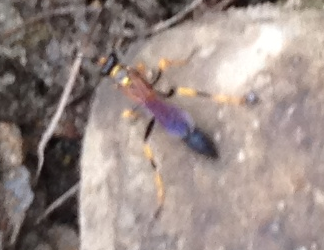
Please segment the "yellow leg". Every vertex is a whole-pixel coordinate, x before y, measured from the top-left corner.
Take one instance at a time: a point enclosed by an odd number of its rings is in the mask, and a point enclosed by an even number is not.
[[[160,59],[159,62],[158,67],[160,71],[164,71],[168,68],[172,66],[182,66],[188,63],[189,59],[179,60],[171,60],[164,58]]]
[[[184,59],[180,60],[172,60],[165,58],[161,58],[159,62],[159,69],[160,71],[164,71],[168,68],[172,66],[183,66],[187,64],[195,53],[196,53],[197,50],[195,49],[193,49],[191,53]]]
[[[180,87],[176,88],[175,89],[175,94],[180,96],[195,97],[199,97],[208,98],[218,103],[228,104],[237,105],[252,105],[258,102],[258,98],[255,93],[251,92],[246,95],[242,96],[233,96],[218,94],[210,94],[206,92],[198,91],[192,88]]]
[[[155,179],[154,177],[157,194],[157,198],[158,206],[154,216],[156,218],[158,217],[162,209],[164,203],[165,197],[165,191],[164,184],[162,179],[162,175],[159,172],[154,161],[153,157],[153,153],[151,148],[146,142],[144,145],[144,152],[145,156],[150,162],[153,169],[155,173]]]
[[[155,76],[156,71],[155,73],[153,70],[147,68],[144,63],[140,62],[136,64],[136,69],[146,80],[152,84],[152,82],[154,83],[158,80],[160,76],[158,72]]]
[[[171,60],[164,58],[163,58],[159,60],[158,69],[158,71],[156,72],[152,71],[148,71],[144,63],[141,62],[137,63],[136,68],[136,69],[143,77],[144,75],[146,79],[150,79],[150,84],[153,86],[157,83],[163,71],[172,66],[182,66],[188,63],[189,59],[189,58],[182,60]]]
[[[137,119],[140,115],[132,109],[125,109],[121,114],[121,118],[128,119]]]
[[[172,66],[182,66],[188,63],[189,59],[188,58],[183,60],[172,60],[165,58],[161,58],[159,61],[158,66],[158,68],[160,71],[164,71],[168,68]],[[136,64],[136,70],[140,73],[144,75],[146,74],[147,70],[147,69],[144,63],[140,62]]]
[[[159,61],[158,65],[158,69],[161,71],[165,71],[168,68],[172,66],[182,66],[188,63],[189,60],[188,59],[182,60],[170,60],[166,58],[161,58]],[[146,74],[147,70],[147,68],[144,63],[140,62],[136,64],[136,70],[140,73],[144,75]]]
[[[145,75],[147,70],[147,69],[144,63],[140,62],[136,64],[136,70],[143,75]]]

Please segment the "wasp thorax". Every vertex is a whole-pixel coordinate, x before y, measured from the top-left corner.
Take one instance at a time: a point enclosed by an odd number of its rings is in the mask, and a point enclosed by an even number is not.
[[[102,75],[110,75],[113,69],[118,65],[119,61],[117,56],[116,53],[112,52],[107,58],[103,58],[99,59],[99,64],[102,65],[101,72]]]

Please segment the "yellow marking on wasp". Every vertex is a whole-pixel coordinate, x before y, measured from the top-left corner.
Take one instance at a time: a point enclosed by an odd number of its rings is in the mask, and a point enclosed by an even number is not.
[[[131,81],[129,77],[127,76],[126,76],[122,79],[121,84],[125,87],[126,87],[130,85],[131,83]]]
[[[138,116],[138,114],[132,110],[128,109],[127,109],[123,111],[121,115],[122,118],[137,118]]]
[[[153,153],[151,147],[147,144],[145,144],[144,147],[144,153],[146,158],[150,160],[154,159],[153,158]]]
[[[197,91],[193,89],[184,87],[181,87],[177,88],[177,94],[181,96],[193,96],[191,97],[197,96]]]
[[[161,174],[158,172],[156,172],[155,175],[155,184],[157,188],[157,194],[158,202],[160,205],[161,206],[164,202],[165,197],[165,193],[164,186]]]
[[[215,95],[211,98],[217,102],[222,103],[226,103],[230,104],[239,105],[245,102],[244,101],[242,98],[237,97],[233,97],[225,95]]]
[[[121,68],[121,65],[116,65],[116,67],[115,65],[111,71],[110,76],[113,77],[114,77]]]

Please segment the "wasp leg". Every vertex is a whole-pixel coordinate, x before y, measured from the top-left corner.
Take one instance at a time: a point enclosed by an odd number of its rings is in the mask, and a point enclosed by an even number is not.
[[[162,178],[162,176],[158,170],[156,163],[155,164],[153,153],[151,148],[147,142],[148,139],[151,134],[152,131],[155,123],[155,119],[153,118],[149,123],[146,129],[145,135],[144,138],[144,152],[145,156],[150,162],[151,166],[154,171],[155,175],[154,179],[157,192],[158,207],[154,215],[155,218],[159,217],[161,211],[164,203],[165,197],[165,190]]]
[[[155,72],[153,72],[153,76],[150,78],[152,78],[150,81],[151,86],[154,87],[157,83],[161,76],[163,71],[164,71],[168,68],[172,66],[181,66],[187,64],[188,60],[189,59],[181,60],[170,60],[165,58],[161,58],[158,65],[158,70]]]
[[[123,111],[120,116],[122,117],[120,118],[129,119],[135,120],[138,119],[140,117],[140,113],[138,112],[137,111],[138,107],[139,109],[139,105],[137,105],[131,108],[132,109],[127,109],[123,110]]]
[[[189,61],[189,59],[177,60],[172,60],[165,58],[161,58],[159,61],[158,67],[159,71],[166,71],[169,67],[173,67],[175,66],[177,67],[186,65]]]
[[[252,91],[242,96],[234,96],[218,94],[212,94],[205,92],[196,90],[192,88],[182,87],[176,87],[178,88],[173,88],[168,92],[170,93],[163,94],[167,97],[173,96],[174,95],[192,97],[198,97],[207,98],[212,100],[218,103],[226,104],[239,105],[252,105],[256,104],[259,100],[258,96]]]
[[[162,74],[162,72],[167,70],[169,67],[176,66],[181,66],[185,65],[189,62],[189,58],[193,55],[191,55],[187,58],[182,60],[172,60],[165,58],[161,58],[159,61],[158,65],[158,69],[157,71],[150,82],[153,87],[157,82]],[[136,65],[136,67],[137,71],[143,75],[146,75],[147,70],[146,66],[142,63],[141,62]]]
[[[178,87],[176,88],[171,88],[169,92],[165,93],[157,91],[159,95],[163,97],[168,98],[174,95],[182,96],[195,97],[199,97],[208,98],[215,101],[219,103],[237,105],[252,105],[256,104],[259,100],[258,96],[252,91],[243,96],[234,96],[218,94],[212,94],[205,92],[196,90],[196,89],[184,87]],[[182,66],[188,63],[191,58],[195,52],[195,49],[186,59],[180,60],[171,60],[164,58],[160,59],[158,69],[160,74],[168,68],[172,66]]]
[[[157,72],[152,72],[152,76],[148,77],[152,79],[150,79],[150,83],[153,87],[157,83],[161,76],[163,71],[166,71],[169,67],[174,66],[182,66],[187,64],[192,56],[193,53],[191,53],[189,57],[185,59],[181,60],[171,60],[166,58],[162,58],[160,59],[158,64],[158,68]],[[140,62],[136,64],[136,69],[141,75],[146,76],[148,71],[147,68],[144,63]]]
[[[151,85],[154,87],[160,78],[162,74],[162,72],[166,71],[167,69],[168,68],[172,66],[182,66],[188,63],[189,60],[188,59],[180,60],[170,60],[165,58],[161,58],[159,61],[158,67],[158,71],[156,72],[154,77],[152,81],[151,79]]]
[[[147,69],[144,63],[140,62],[136,64],[136,69],[140,74],[145,75],[147,71]]]
[[[157,72],[153,70],[147,68],[144,63],[140,62],[136,64],[136,69],[152,86],[152,87],[157,83],[161,76],[161,72],[159,69]]]
[[[164,71],[168,68],[172,66],[182,66],[187,64],[189,60],[189,58],[188,58],[181,60],[172,60],[165,58],[161,58],[159,61],[158,66],[158,70],[160,71]],[[144,63],[140,62],[136,64],[136,70],[140,73],[145,75],[145,74],[147,71],[147,69]],[[191,55],[190,56],[191,58]]]
[[[136,120],[139,116],[139,114],[132,109],[126,109],[121,113],[121,117],[125,119],[132,119]]]

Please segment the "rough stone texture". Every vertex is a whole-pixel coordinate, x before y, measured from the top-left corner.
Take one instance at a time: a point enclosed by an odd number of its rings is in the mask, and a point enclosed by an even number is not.
[[[212,137],[219,148],[220,160],[211,160],[192,152],[180,141],[167,135],[158,126],[150,139],[157,163],[163,175],[166,188],[166,199],[161,218],[152,221],[152,215],[157,205],[152,171],[149,164],[142,154],[142,140],[147,118],[134,122],[120,119],[120,111],[130,103],[105,80],[98,89],[84,142],[82,161],[81,206],[81,249],[184,249],[188,250],[281,249],[322,249],[324,245],[323,233],[324,229],[324,163],[323,141],[324,63],[323,57],[324,33],[324,15],[321,11],[307,10],[300,12],[280,10],[265,6],[225,13],[210,13],[200,20],[182,25],[155,37],[142,48],[135,61],[142,60],[152,68],[160,57],[185,58],[194,50],[196,51],[188,64],[178,68],[172,68],[163,75],[157,88],[165,90],[171,85],[184,85],[211,92],[240,95],[252,90],[260,96],[261,102],[256,107],[240,107],[215,104],[208,100],[184,98],[174,98],[170,100],[190,112],[198,125]]]

